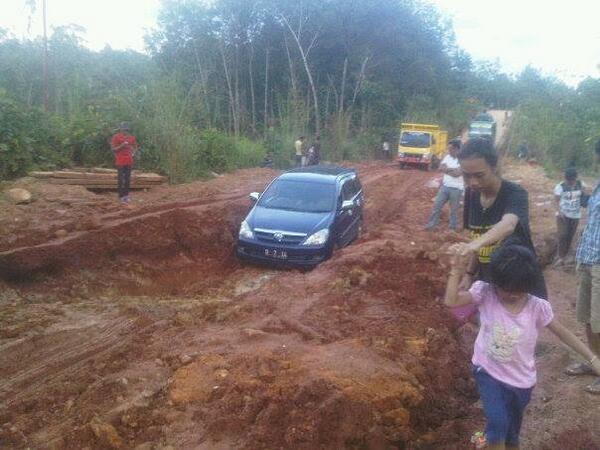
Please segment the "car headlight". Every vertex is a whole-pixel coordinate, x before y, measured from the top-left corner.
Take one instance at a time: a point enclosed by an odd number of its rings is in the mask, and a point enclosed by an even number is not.
[[[398,157],[402,158],[403,157],[405,156],[404,153],[400,152],[399,154],[398,152]]]
[[[322,245],[326,243],[329,237],[329,230],[327,229],[323,229],[308,237],[303,244],[303,245],[310,246]]]
[[[427,160],[430,159],[431,159],[431,154],[429,153],[427,153],[423,155],[423,159]]]
[[[241,238],[250,239],[254,239],[254,234],[253,232],[246,221],[244,220],[241,224],[239,233],[239,237]]]

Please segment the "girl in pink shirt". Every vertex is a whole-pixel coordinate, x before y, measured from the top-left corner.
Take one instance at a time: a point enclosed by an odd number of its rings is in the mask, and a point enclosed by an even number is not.
[[[529,402],[532,390],[536,383],[536,371],[534,357],[535,346],[540,329],[546,327],[568,346],[588,360],[596,373],[600,375],[600,361],[579,339],[556,320],[549,302],[529,294],[540,270],[536,257],[528,248],[520,245],[503,245],[493,252],[490,263],[491,283],[476,281],[469,290],[459,290],[459,283],[466,270],[469,258],[454,255],[446,290],[445,303],[450,307],[462,307],[473,304],[479,311],[480,329],[475,343],[472,361],[473,369],[486,419],[485,438],[490,449],[517,449],[519,444],[519,435],[524,409]]]

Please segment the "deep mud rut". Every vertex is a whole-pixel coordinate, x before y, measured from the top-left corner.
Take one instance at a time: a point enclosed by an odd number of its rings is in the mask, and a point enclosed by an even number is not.
[[[46,186],[31,186],[39,194],[40,202],[8,211],[0,241],[0,442],[5,448],[274,449],[382,449],[405,448],[465,449],[471,433],[483,423],[470,373],[468,340],[439,302],[446,272],[443,249],[464,236],[442,231],[431,235],[421,230],[436,191],[425,186],[436,175],[419,171],[401,171],[392,164],[366,163],[357,165],[366,194],[366,230],[362,238],[311,272],[283,271],[238,264],[232,253],[238,225],[251,204],[246,194],[263,188],[276,172],[260,169],[240,171],[206,182],[134,194],[135,210],[118,211],[111,196],[96,196],[74,190],[48,193]],[[534,449],[570,427],[553,424],[551,430],[538,437]]]

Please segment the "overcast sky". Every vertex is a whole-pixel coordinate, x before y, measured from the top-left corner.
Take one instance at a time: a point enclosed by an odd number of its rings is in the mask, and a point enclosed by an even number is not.
[[[600,0],[573,0],[567,1],[529,0],[430,0],[453,20],[458,44],[477,60],[497,60],[506,72],[515,73],[530,64],[573,85],[587,76],[600,77]],[[116,49],[129,48],[144,51],[143,34],[155,24],[160,0],[47,0],[49,27],[75,23],[87,29],[86,37],[88,48],[101,49],[107,44]],[[36,13],[28,33],[29,10],[25,0],[0,0],[0,27],[8,29],[18,37],[33,37],[42,33],[41,7]]]

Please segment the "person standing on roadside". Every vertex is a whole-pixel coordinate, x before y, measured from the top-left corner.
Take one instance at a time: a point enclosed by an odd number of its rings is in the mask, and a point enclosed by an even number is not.
[[[594,189],[589,199],[588,206],[588,218],[586,226],[579,241],[576,254],[578,281],[578,287],[576,311],[578,322],[585,324],[588,343],[595,356],[588,364],[580,363],[569,366],[565,372],[570,375],[576,375],[593,374],[592,363],[600,357],[600,181]],[[586,391],[595,394],[600,394],[600,377],[597,377],[591,384],[586,387]],[[595,150],[596,160],[600,163],[600,140],[596,143]]]
[[[296,166],[299,167],[303,166],[303,158],[305,158],[304,153],[304,136],[300,136],[295,142],[294,144],[295,148],[295,158]]]
[[[382,149],[384,160],[389,160],[390,158],[390,143],[386,140],[384,138],[382,145]]]
[[[308,151],[307,160],[306,165],[319,165],[321,156],[321,150],[320,137],[321,136],[317,135],[314,141],[311,145]]]
[[[498,156],[491,141],[484,138],[473,138],[466,143],[458,154],[458,158],[466,187],[464,203],[464,227],[471,232],[472,242],[459,244],[455,248],[461,255],[469,257],[469,264],[461,283],[461,288],[468,289],[475,280],[489,282],[491,278],[489,263],[492,251],[504,244],[515,244],[525,246],[535,254],[529,223],[529,208],[527,191],[515,183],[502,179],[498,170]],[[547,290],[541,270],[537,275],[530,294],[547,300]]]
[[[556,266],[562,265],[569,251],[572,241],[577,229],[581,215],[582,201],[585,197],[584,186],[582,182],[578,178],[577,170],[573,167],[568,167],[564,173],[564,181],[556,185],[554,192],[557,210],[556,215],[557,221],[558,243],[557,259],[554,264]]]
[[[464,189],[462,174],[457,156],[460,150],[461,142],[457,139],[453,139],[448,144],[447,150],[448,154],[443,159],[440,166],[440,171],[444,173],[441,185],[438,192],[427,224],[425,228],[427,231],[431,231],[437,226],[443,206],[448,202],[450,206],[449,225],[449,230],[458,231],[458,211],[460,206],[460,202]]]
[[[119,125],[117,133],[112,136],[110,145],[115,157],[115,163],[118,174],[118,194],[121,204],[125,206],[129,204],[129,194],[131,173],[133,162],[133,157],[137,149],[137,145],[136,138],[130,132],[130,127],[128,123],[124,122]]]

